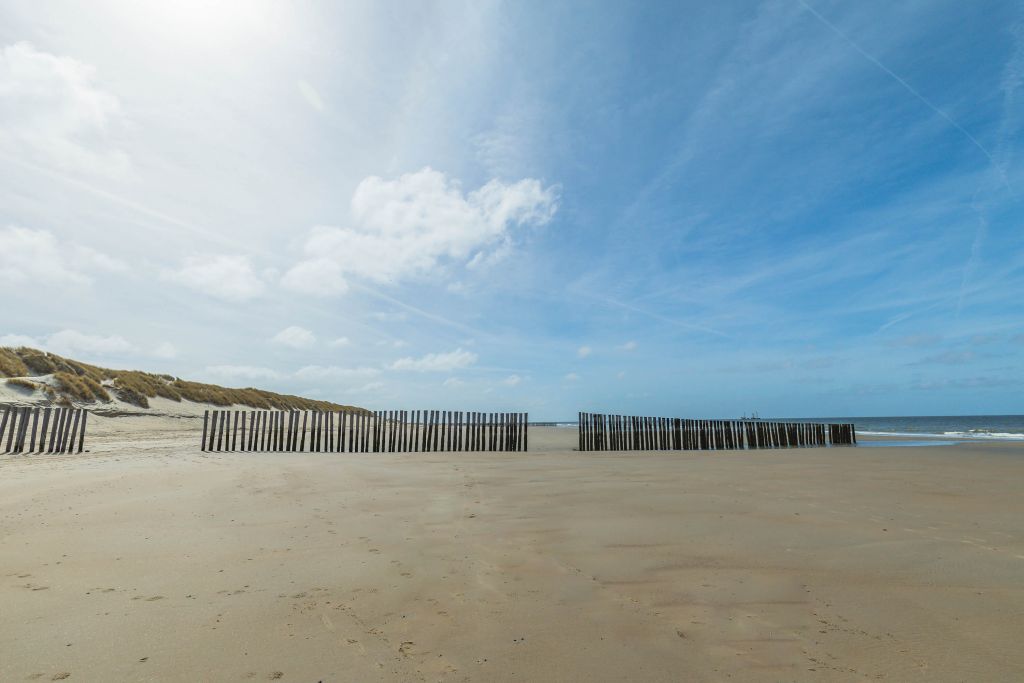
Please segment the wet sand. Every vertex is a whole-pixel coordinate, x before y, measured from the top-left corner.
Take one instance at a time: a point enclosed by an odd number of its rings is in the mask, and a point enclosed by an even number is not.
[[[89,454],[0,458],[0,680],[530,681],[534,680],[1003,681],[1024,679],[1024,497],[1024,444],[980,444],[934,447],[804,449],[761,452],[585,454],[575,453],[573,429],[532,428],[529,454],[200,454],[194,419],[98,418],[90,425]]]

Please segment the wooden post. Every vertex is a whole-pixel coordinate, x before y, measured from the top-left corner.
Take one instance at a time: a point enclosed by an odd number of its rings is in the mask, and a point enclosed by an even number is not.
[[[8,424],[10,420],[10,417],[14,409],[12,406],[6,406],[4,410],[3,416],[0,420],[0,443],[2,443],[3,437],[7,429]],[[44,429],[45,432],[45,426]]]
[[[82,414],[81,426],[81,430],[79,434],[78,453],[83,452],[84,446],[84,442],[88,412],[87,410],[83,409]]]
[[[241,429],[240,436],[240,450],[244,452],[248,451],[246,438],[247,434],[246,431],[247,411],[243,409],[240,416]]]
[[[419,432],[420,410],[413,410],[411,413],[410,438],[409,443],[409,448],[410,452],[419,452]]]
[[[43,410],[42,422],[39,435],[38,449],[37,453],[41,453],[44,451],[47,432],[50,419],[51,408],[46,406]],[[2,436],[3,430],[0,428],[0,441],[2,441]]]
[[[341,453],[347,452],[347,443],[349,436],[351,425],[348,411],[343,410],[338,412],[337,418],[338,426],[336,452]]]
[[[224,418],[227,411],[219,410],[215,412],[215,421],[219,421],[219,428],[217,436],[217,443],[216,450],[221,452],[223,444]]]
[[[67,415],[68,409],[63,407],[59,408],[58,419],[55,420],[51,430],[51,443],[48,452],[51,453],[59,453],[58,449],[60,445],[61,435],[63,431],[63,425]]]
[[[67,453],[74,453],[74,445],[77,440],[79,424],[84,409],[79,409],[75,411],[73,428],[72,428],[69,442],[66,449]]]
[[[25,409],[21,407],[15,407],[11,426],[11,430],[5,450],[8,454],[17,452],[17,448],[20,435],[21,425],[23,421],[22,415]]]
[[[13,446],[13,452],[17,453],[21,452],[29,419],[29,414],[30,408],[26,406],[19,409],[19,420],[18,427]]]
[[[40,408],[36,407],[33,412],[33,418],[31,430],[31,434],[29,452],[35,452],[36,436],[39,418]]]
[[[63,423],[68,408],[60,407],[62,408],[58,408],[58,412],[51,430],[51,442],[47,453],[58,453],[60,437]]]
[[[363,441],[365,430],[366,411],[364,410],[354,415],[353,420],[353,427],[355,431],[354,438],[354,445],[352,451],[358,453],[364,452]]]
[[[353,446],[355,442],[356,428],[356,422],[358,417],[358,413],[351,413],[349,421],[348,442],[348,452],[352,453],[356,452]]]
[[[61,439],[61,452],[62,454],[67,452],[67,443],[71,425],[71,420],[72,416],[73,415],[69,414],[66,420],[63,429],[63,433]],[[73,408],[71,412],[76,412]]]

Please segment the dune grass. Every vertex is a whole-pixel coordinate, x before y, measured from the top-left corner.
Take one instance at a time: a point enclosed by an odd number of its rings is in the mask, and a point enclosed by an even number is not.
[[[170,375],[103,368],[27,347],[13,348],[0,347],[0,377],[20,378],[53,374],[55,381],[55,398],[83,402],[111,401],[110,391],[120,400],[144,408],[149,408],[149,399],[160,397],[174,401],[184,400],[221,406],[242,405],[260,409],[301,410],[341,410],[363,412],[362,408],[250,388],[227,388],[215,385],[184,380]],[[30,380],[22,380],[34,385]]]
[[[31,391],[34,391],[39,388],[39,384],[23,378],[18,377],[16,378],[10,378],[6,380],[6,384]]]

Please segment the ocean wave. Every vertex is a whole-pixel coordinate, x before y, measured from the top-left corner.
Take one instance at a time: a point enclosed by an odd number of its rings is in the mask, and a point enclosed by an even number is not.
[[[1020,433],[1006,432],[991,432],[984,430],[969,430],[965,431],[951,431],[943,432],[944,436],[963,438],[995,439],[1012,440],[1020,440],[1024,439],[1024,434]]]
[[[1024,440],[1024,433],[998,432],[990,432],[983,430],[951,431],[947,431],[940,433],[908,432],[877,431],[857,430],[857,434],[861,435],[872,436],[946,438],[993,440]]]

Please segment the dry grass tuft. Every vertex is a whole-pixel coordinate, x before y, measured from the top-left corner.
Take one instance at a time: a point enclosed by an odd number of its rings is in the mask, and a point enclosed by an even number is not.
[[[29,374],[29,369],[13,349],[5,348],[0,348],[0,376],[9,377],[21,377]]]
[[[6,384],[10,385],[31,391],[34,391],[40,387],[37,383],[21,378],[10,378],[6,380]]]
[[[110,401],[110,395],[98,382],[90,377],[60,371],[53,374],[58,390],[64,397],[84,402]]]

